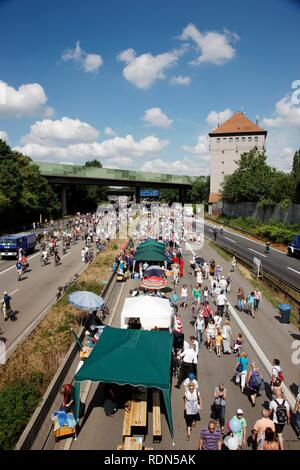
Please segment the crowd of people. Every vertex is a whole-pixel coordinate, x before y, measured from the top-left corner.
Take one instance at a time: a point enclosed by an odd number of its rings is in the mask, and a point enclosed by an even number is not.
[[[175,290],[171,299],[176,304],[174,325],[173,372],[177,377],[176,388],[180,389],[184,383],[184,415],[186,423],[186,440],[190,440],[191,433],[200,419],[200,413],[204,406],[200,391],[201,379],[201,367],[199,367],[199,353],[204,345],[219,358],[230,353],[234,358],[232,369],[235,383],[242,393],[247,395],[252,406],[256,407],[256,397],[264,391],[269,401],[262,409],[261,416],[254,424],[249,435],[246,418],[242,408],[238,408],[226,427],[226,405],[228,398],[228,391],[226,385],[222,383],[217,384],[214,391],[211,419],[200,435],[199,449],[211,450],[232,449],[245,449],[248,445],[257,450],[284,450],[283,429],[290,423],[291,417],[290,406],[284,395],[283,383],[284,379],[279,359],[274,358],[271,382],[265,377],[257,364],[249,358],[245,345],[245,339],[241,332],[233,332],[227,305],[227,299],[232,283],[232,274],[236,267],[236,259],[232,259],[232,268],[230,272],[223,274],[223,268],[213,260],[208,261],[193,257],[190,263],[197,283],[188,286],[186,282],[179,282],[180,296],[176,291],[178,287],[177,273],[173,281]],[[262,295],[258,288],[246,295],[241,287],[237,291],[236,310],[242,314],[249,314],[253,316],[258,312]],[[190,321],[194,329],[194,335],[189,335],[189,341],[185,340],[182,317],[190,310],[192,314]],[[299,390],[294,411],[294,422],[298,439],[300,439],[299,425],[300,421],[300,390]]]

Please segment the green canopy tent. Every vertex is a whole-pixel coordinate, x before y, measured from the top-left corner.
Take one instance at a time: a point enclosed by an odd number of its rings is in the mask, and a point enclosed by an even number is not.
[[[174,440],[174,433],[170,393],[171,389],[170,378],[170,373],[172,349],[172,336],[169,332],[163,331],[154,331],[136,330],[107,327],[104,330],[99,340],[96,344],[90,355],[75,376],[75,408],[74,413],[76,421],[79,415],[80,395],[80,383],[88,380],[94,382],[115,383],[121,385],[129,384],[133,386],[143,386],[147,388],[152,387],[162,390],[166,408],[171,436]]]
[[[159,242],[155,240],[151,239],[149,239],[144,241],[139,244],[138,249],[141,248],[148,246],[157,247],[160,249],[166,250],[165,249],[165,243],[163,242]]]
[[[149,245],[142,247],[138,247],[134,259],[139,262],[139,261],[160,262],[164,262],[166,257],[165,254],[165,249],[163,245],[162,248],[161,248],[154,246]]]

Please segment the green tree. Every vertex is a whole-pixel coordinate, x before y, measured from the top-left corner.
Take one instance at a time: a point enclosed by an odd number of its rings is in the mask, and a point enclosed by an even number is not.
[[[295,187],[294,188],[294,197],[293,199],[295,203],[300,203],[300,150],[297,150],[294,155],[293,160],[292,172],[291,175],[293,179]]]
[[[293,198],[294,189],[294,185],[290,174],[279,171],[267,164],[267,157],[265,153],[258,150],[256,146],[247,153],[242,154],[239,162],[237,162],[238,167],[233,174],[225,177],[222,189],[222,196],[224,201],[231,202],[253,202],[264,201],[270,203],[276,203]]]
[[[12,150],[4,141],[0,140],[0,210],[6,214],[5,221],[2,221],[2,227],[10,225],[11,226],[29,223],[38,218],[40,213],[47,217],[54,216],[59,213],[60,205],[57,196],[51,188],[46,179],[40,175],[38,166],[34,165],[30,158],[18,152]]]
[[[204,203],[208,202],[209,193],[210,189],[210,178],[207,176],[200,176],[194,179],[192,186],[192,189],[188,191],[188,201],[195,204],[200,203]]]
[[[160,192],[160,202],[164,203],[171,204],[175,202],[179,202],[179,190],[175,189],[161,189]]]

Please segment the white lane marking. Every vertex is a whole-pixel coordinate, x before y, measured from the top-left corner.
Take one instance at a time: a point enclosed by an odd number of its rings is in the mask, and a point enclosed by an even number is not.
[[[122,285],[115,304],[113,311],[112,311],[110,319],[108,323],[109,327],[111,325],[115,315],[123,290],[126,283],[124,282]],[[92,382],[87,380],[87,384],[84,390],[81,399],[82,403],[86,403],[86,399],[90,391],[91,385],[92,387]],[[74,436],[68,438],[64,446],[64,451],[70,450],[71,446],[73,442],[73,439],[76,440]]]
[[[15,289],[14,291],[9,294],[10,295],[12,295],[18,291],[19,291],[19,289]]]
[[[271,363],[252,335],[246,326],[230,303],[228,301],[228,306],[230,313],[251,345],[253,349],[256,353],[260,359],[261,363],[265,366],[270,376],[272,375],[272,371],[273,367]],[[286,385],[282,383],[283,390],[286,398],[290,404],[290,405],[293,410],[296,402],[295,398],[290,391]]]
[[[264,257],[267,258],[267,256],[253,249],[249,248],[247,249],[258,254],[259,255]]]
[[[253,240],[250,238],[235,232],[231,231],[227,229],[225,230],[224,228],[224,233],[228,233],[233,235],[244,239],[251,242],[255,243],[264,247],[266,245],[262,242],[261,242]],[[276,251],[281,254],[284,255],[286,255],[287,254],[278,249],[272,246],[272,251]],[[212,226],[214,225],[210,223],[205,221],[204,225]],[[210,231],[212,231],[211,229]]]
[[[224,238],[234,243],[236,243],[238,242],[230,238],[225,236]]]
[[[195,256],[196,256],[195,252],[194,251],[190,245],[189,243],[186,243],[187,248],[190,250],[194,257]]]
[[[245,337],[247,338],[253,349],[260,359],[261,362],[264,366],[268,372],[271,377],[272,371],[273,366],[248,329],[235,310],[228,301],[228,306],[230,313],[242,331]],[[285,396],[293,409],[295,404],[295,398],[290,391],[286,385],[283,382],[282,384]]]
[[[295,272],[296,273],[300,275],[300,272],[290,267],[287,267],[287,269],[288,269]]]
[[[69,255],[70,253],[71,255],[71,251],[62,256],[62,259]]]

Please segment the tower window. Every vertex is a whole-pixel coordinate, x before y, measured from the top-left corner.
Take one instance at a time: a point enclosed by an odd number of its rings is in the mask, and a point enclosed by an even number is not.
[[[258,136],[255,136],[254,139],[256,141],[258,141]]]
[[[217,143],[220,143],[221,139],[219,138],[217,138]]]
[[[222,161],[222,164],[224,164],[224,161]]]
[[[245,137],[242,137],[242,142],[245,142]]]
[[[226,141],[228,139],[225,137],[223,137],[223,141]]]
[[[249,136],[248,138],[248,142],[252,142],[252,137]]]
[[[224,154],[224,150],[222,150],[223,155]]]
[[[222,171],[222,175],[224,175],[224,171]]]
[[[239,142],[239,137],[235,137],[235,142]]]
[[[229,138],[229,142],[233,142],[233,138]]]

